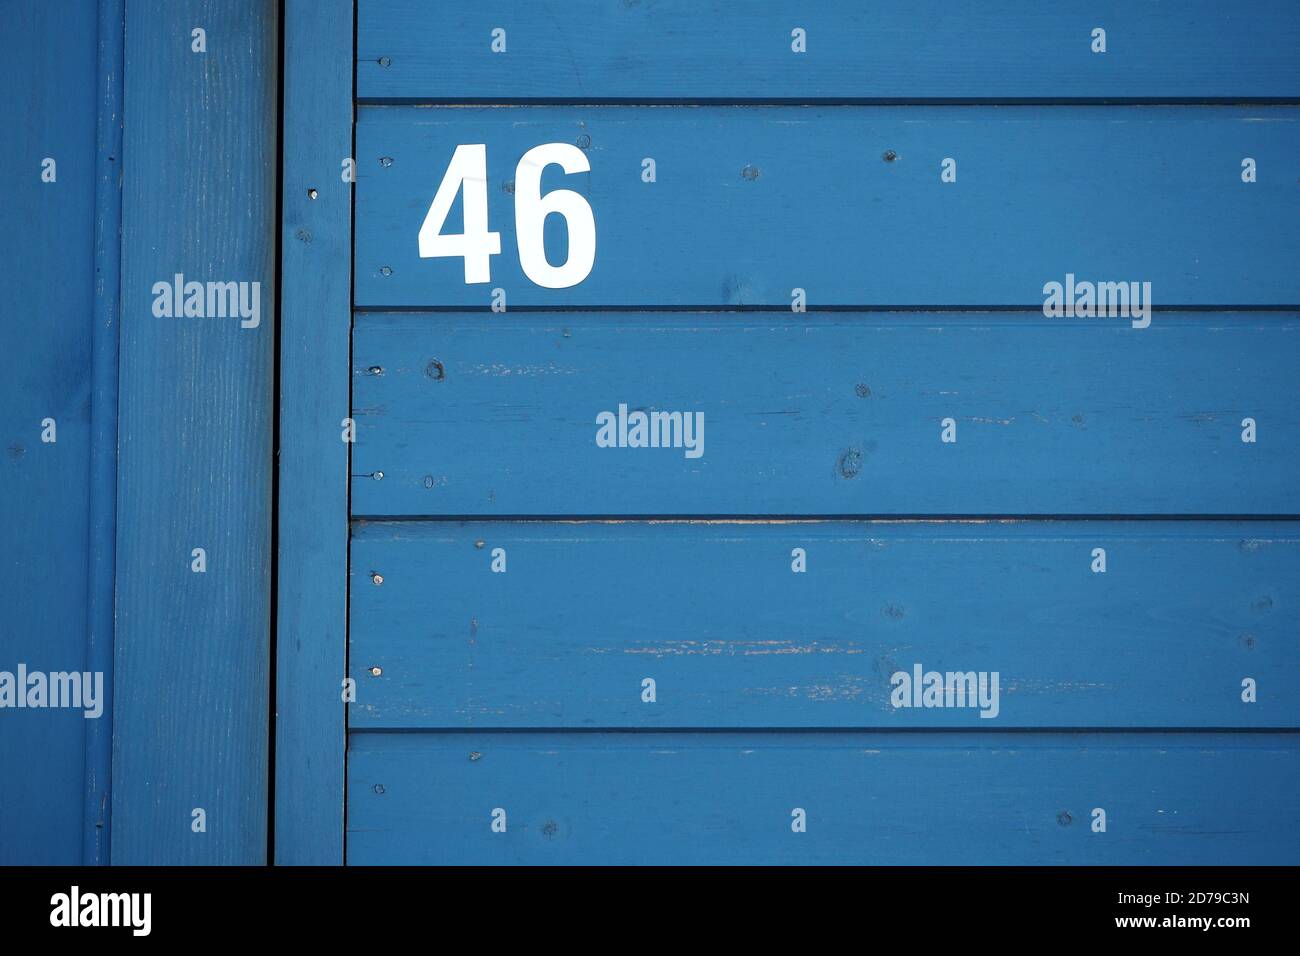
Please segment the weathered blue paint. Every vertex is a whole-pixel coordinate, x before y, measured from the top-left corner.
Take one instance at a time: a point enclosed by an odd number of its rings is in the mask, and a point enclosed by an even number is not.
[[[352,155],[352,77],[344,67],[353,57],[353,12],[351,0],[289,0],[285,7],[283,187],[280,388],[275,805],[275,861],[281,864],[341,864],[344,850],[344,753],[346,712],[341,686],[346,673],[348,494],[349,445],[341,439],[349,408],[351,183],[343,179],[343,161]]]
[[[1293,864],[1300,853],[1300,839],[1292,822],[1300,806],[1294,783],[1300,768],[1297,738],[1289,734],[1100,734],[976,733],[878,734],[354,734],[349,767],[349,858],[351,863],[598,863],[1147,864]],[[1106,833],[1092,833],[1093,809],[1106,810]],[[806,811],[807,832],[792,832],[792,810]],[[506,811],[506,832],[492,832],[492,813]]]
[[[1300,171],[1300,109],[1289,107],[539,107],[374,107],[361,110],[357,126],[355,302],[364,307],[489,306],[493,287],[505,290],[508,307],[791,307],[793,289],[804,289],[809,307],[1043,307],[1044,284],[1074,275],[1083,281],[1149,282],[1156,306],[1300,306],[1300,238],[1295,227]],[[594,212],[597,241],[592,273],[576,287],[548,290],[528,280],[520,269],[511,183],[520,157],[533,146],[552,142],[585,144],[591,172],[565,175],[557,164],[546,168],[541,189],[568,188],[585,196]],[[501,253],[491,258],[491,281],[467,285],[461,258],[419,258],[418,232],[457,144],[486,144],[489,228],[500,233]],[[546,221],[548,256],[554,264],[568,258],[565,220],[553,215]],[[1257,160],[1258,182],[1242,183],[1242,158]],[[957,182],[941,182],[943,159],[957,161]],[[644,158],[655,159],[657,182],[642,181]],[[447,234],[461,231],[454,206]]]
[[[87,539],[90,532],[91,482],[92,407],[92,320],[96,307],[92,253],[96,220],[96,64],[97,24],[93,5],[64,1],[6,5],[0,40],[0,89],[5,91],[5,114],[0,125],[0,174],[5,196],[0,245],[0,294],[8,309],[0,328],[0,521],[4,543],[0,563],[0,669],[12,674],[21,662],[31,671],[52,672],[87,670]],[[83,859],[83,764],[88,721],[79,709],[6,709],[0,710],[0,864],[79,864]],[[55,422],[57,442],[41,441],[47,417]],[[42,182],[43,160],[54,159],[54,182]]]
[[[361,0],[358,25],[358,95],[364,100],[504,101],[629,99],[760,100],[844,100],[1203,99],[1295,98],[1300,91],[1300,23],[1290,0],[1239,0],[1228,6],[1214,0],[1133,3],[1120,0],[1095,0],[1028,4],[1011,0],[954,3],[947,0],[899,0],[797,4],[758,0],[739,7],[721,0],[590,0],[527,4],[503,0],[431,5],[424,0]],[[797,27],[806,33],[806,54],[793,53],[791,33]],[[1106,29],[1107,52],[1093,53],[1092,30]],[[492,30],[505,30],[505,53],[492,53]]]
[[[272,447],[277,3],[129,3],[109,3],[16,4],[0,44],[0,78],[17,96],[0,140],[0,174],[15,187],[0,245],[0,292],[31,318],[1,332],[4,550],[0,666],[112,672],[116,723],[84,721],[79,710],[0,712],[0,800],[0,862],[104,862],[122,862],[261,863],[273,809],[279,862],[414,862],[1296,862],[1296,677],[1296,412],[1296,107],[1299,71],[1295,8],[1252,0],[1227,13],[1208,5],[946,11],[920,4],[802,10],[810,52],[789,52],[787,14],[761,1],[742,22],[716,3],[443,9],[361,0],[359,84],[364,103],[553,102],[528,109],[362,107],[355,303],[349,222],[352,2],[288,3],[282,266],[286,292],[279,450]],[[511,176],[523,150],[549,140],[582,144],[593,172],[545,181],[580,190],[597,210],[597,270],[573,290],[543,290],[524,280],[516,260]],[[503,241],[490,284],[466,286],[457,260],[419,260],[414,235],[456,143],[488,144],[491,222]],[[594,413],[620,404],[707,414],[702,458],[596,450]],[[1040,318],[1043,282],[1151,280],[1157,312],[1152,327]],[[999,715],[890,707],[888,677],[906,667],[1000,672]],[[180,273],[195,281],[261,282],[261,320],[156,317],[154,285]],[[280,451],[276,806],[268,798],[271,474]],[[730,514],[765,516],[746,522],[433,521],[428,519]],[[790,522],[784,516],[1000,514],[1097,520]],[[887,306],[1027,308],[1028,314],[814,314]],[[345,577],[352,516],[352,733],[338,695],[348,658]],[[493,286],[523,308],[611,310],[485,316]],[[991,101],[1125,101],[1130,105],[991,107]],[[360,425],[355,463],[339,433],[351,407]],[[1109,30],[1105,57],[1085,52],[1096,15]],[[768,317],[682,314],[689,308],[773,310]],[[566,254],[561,222],[546,224],[552,262]],[[1233,102],[1233,107],[1138,107],[1152,101]],[[958,183],[941,183],[939,159],[958,158]],[[57,183],[39,181],[44,156],[59,159]],[[945,416],[957,420],[959,444],[938,441]],[[1259,421],[1259,443],[1239,441],[1245,416]],[[43,417],[57,419],[58,443],[39,442]],[[512,52],[487,47],[499,17]],[[1245,155],[1259,162],[1259,182],[1240,182]],[[124,187],[120,272],[116,242],[119,181]],[[815,313],[786,313],[797,286]],[[1241,701],[1244,677],[1258,680],[1258,703]],[[207,572],[191,573],[192,548],[206,548]],[[508,832],[491,831],[493,808],[509,811]],[[644,156],[657,159],[657,183],[641,182]],[[791,832],[793,808],[807,810],[808,833]],[[808,572],[791,574],[792,549],[806,550]],[[1092,573],[1093,548],[1107,548],[1107,573]]]
[[[1290,691],[1300,680],[1300,531],[1290,522],[785,522],[363,523],[352,544],[351,671],[359,686],[350,726],[361,729],[498,728],[847,728],[1300,727],[1300,700]],[[931,708],[893,707],[891,677],[919,665],[926,671],[999,672],[996,706]],[[1243,704],[1241,681],[1250,676],[1258,682],[1258,702]],[[656,702],[641,700],[646,677],[656,681]],[[1106,571],[1093,572],[1095,548],[1105,549]],[[498,549],[504,551],[505,573],[492,572]],[[797,549],[807,570],[796,573]]]
[[[768,316],[711,314],[363,314],[357,315],[353,367],[358,441],[354,452],[353,510],[356,515],[1091,515],[1300,514],[1300,454],[1292,437],[1300,433],[1300,324],[1294,314],[1156,314],[1149,329],[1135,329],[1123,319],[1046,319],[1040,314],[857,314]],[[690,459],[683,448],[598,448],[597,414],[632,409],[704,413],[703,455]],[[1240,441],[1245,417],[1256,419],[1258,442]],[[942,421],[956,421],[956,443],[942,442]]]
[[[104,719],[86,722],[85,788],[83,838],[83,863],[105,866],[110,860],[111,832],[112,673],[114,627],[118,381],[118,339],[121,249],[120,244],[121,206],[122,86],[124,10],[122,0],[102,0],[98,15],[97,121],[95,219],[95,307],[92,337],[91,406],[89,580],[87,625],[87,668],[104,675]]]
[[[832,3],[795,11],[759,0],[739,16],[720,3],[456,4],[434,10],[410,0],[358,0],[354,337],[350,671],[358,683],[349,736],[349,862],[1294,863],[1299,857],[1296,736],[1297,459],[1297,177],[1300,18],[1291,4],[1024,4]],[[522,275],[515,231],[514,169],[527,149],[555,141],[584,149],[590,173],[545,172],[542,190],[575,189],[592,205],[597,237],[594,271],[576,287],[545,290]],[[486,145],[489,228],[501,235],[488,282],[467,284],[461,259],[420,259],[416,236],[457,144]],[[891,706],[890,676],[917,664],[934,671],[999,671],[999,714]],[[597,414],[619,408],[704,413],[705,453],[597,448]],[[1152,321],[1044,318],[1044,285],[1072,275],[1087,282],[1151,282]],[[545,224],[549,261],[568,256],[563,220]],[[816,515],[908,517],[893,522],[784,520]],[[749,516],[746,521],[652,521],[663,516]],[[925,516],[1018,516],[1012,521],[913,520]],[[792,28],[807,29],[808,53],[791,53]],[[507,314],[486,314],[496,288],[505,291]],[[791,832],[792,809],[807,810],[808,832]],[[1107,53],[1089,50],[1096,26],[1107,29]],[[793,549],[804,548],[809,570],[792,574]],[[942,181],[943,159],[957,160],[957,182]],[[1245,418],[1255,419],[1259,441],[1241,441]],[[1093,808],[1107,810],[1107,832],[1093,831]],[[944,418],[954,419],[957,443],[941,441]],[[443,232],[462,227],[459,198]],[[811,312],[790,313],[797,288]]]
[[[121,864],[262,863],[267,857],[270,577],[278,36],[278,5],[268,0],[188,0],[174,4],[128,3],[126,13],[122,287],[118,496],[112,861]],[[162,318],[154,315],[155,285],[179,274],[198,282],[261,282],[261,325],[245,329],[237,318]],[[205,29],[207,53],[192,53],[191,30]],[[194,548],[206,549],[206,573],[191,572]],[[195,808],[206,811],[206,833],[191,830]]]

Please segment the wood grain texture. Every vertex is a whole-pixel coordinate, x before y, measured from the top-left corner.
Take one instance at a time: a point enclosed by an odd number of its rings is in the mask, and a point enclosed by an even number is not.
[[[823,3],[807,5],[635,2],[422,4],[412,0],[358,0],[352,411],[359,428],[351,465],[350,668],[359,696],[350,709],[346,838],[349,863],[1293,863],[1300,857],[1297,665],[1297,390],[1300,212],[1300,17],[1290,3],[1058,4]],[[542,143],[578,145],[591,172],[544,171],[542,190],[575,189],[593,208],[597,238],[593,272],[570,289],[542,289],[522,273],[515,230],[516,164]],[[489,227],[501,237],[488,282],[467,284],[462,259],[420,259],[417,232],[459,144],[485,145]],[[889,677],[920,663],[924,671],[999,672],[998,717],[970,708],[894,709]],[[1155,320],[1043,318],[1045,282],[1150,282]],[[598,413],[629,409],[704,414],[704,451],[597,447]],[[551,264],[568,257],[565,222],[551,215],[543,228]],[[846,518],[918,515],[1038,520],[863,521]],[[465,212],[458,197],[442,231],[459,232]],[[808,53],[790,52],[792,28],[807,29]],[[1095,26],[1107,29],[1107,53],[1089,51]],[[807,810],[808,833],[791,832],[792,809]],[[1241,702],[1243,678],[1258,682],[1259,702]],[[808,572],[791,573],[792,549],[805,549]],[[1242,443],[1243,418],[1256,420],[1260,440]],[[507,314],[487,314],[496,289],[505,292]],[[492,29],[505,30],[508,52],[491,53]],[[1091,572],[1096,547],[1107,549],[1107,573]],[[1244,158],[1255,160],[1258,182],[1241,181]],[[651,521],[732,515],[763,520]],[[812,312],[791,314],[796,288]]]
[[[1300,514],[1300,487],[1296,484],[1300,396],[1293,371],[1300,359],[1300,324],[1294,314],[1158,314],[1147,330],[1116,320],[1063,320],[1016,314],[930,314],[751,316],[708,314],[491,315],[441,314],[359,314],[353,341],[354,414],[357,421],[352,507],[356,515],[519,515]],[[704,413],[704,455],[689,459],[682,448],[598,448],[596,416],[623,403],[634,409]],[[1259,441],[1243,444],[1241,421],[1256,418]],[[956,421],[956,443],[941,442],[941,421]]]
[[[476,735],[356,735],[349,765],[349,850],[352,863],[805,864],[1294,864],[1300,849],[1291,820],[1300,808],[1294,785],[1300,759],[1294,735],[902,734],[650,734]],[[494,808],[506,810],[507,832],[493,833],[490,826]],[[807,812],[807,832],[791,832],[793,808]],[[1094,807],[1107,813],[1106,833],[1090,831]]]
[[[0,39],[0,88],[7,93],[0,125],[0,181],[4,182],[3,227],[0,232],[0,294],[8,309],[0,327],[0,608],[0,669],[13,674],[20,662],[33,672],[83,671],[86,667],[87,563],[91,426],[91,360],[96,162],[96,19],[93,5],[62,1],[6,5]],[[75,865],[82,862],[83,765],[86,724],[80,709],[0,709],[0,865],[34,864]],[[42,442],[43,419],[55,419],[57,442]],[[42,162],[55,160],[55,182],[42,182]]]
[[[275,857],[278,864],[335,865],[343,863],[345,716],[342,694],[347,644],[348,450],[340,434],[349,408],[351,184],[342,180],[342,160],[351,154],[352,77],[339,66],[352,58],[352,0],[290,0],[285,7],[284,120],[280,393],[275,801]]]
[[[846,0],[793,5],[769,0],[746,3],[741,10],[721,0],[572,0],[521,5],[505,0],[429,4],[423,0],[361,0],[358,28],[358,95],[364,99],[484,100],[605,99],[995,99],[1295,97],[1300,90],[1300,70],[1293,52],[1300,44],[1300,20],[1287,0],[1247,0],[1228,7],[1208,0],[1175,3],[1071,2],[1027,4],[1006,0],[963,5],[935,0],[891,0],[867,4]],[[1107,29],[1107,53],[1091,52],[1093,27]],[[506,52],[492,53],[490,46],[493,28],[506,30]],[[792,53],[791,30],[806,30],[806,54]]]
[[[356,304],[369,307],[489,306],[492,287],[506,290],[507,306],[790,307],[794,288],[805,289],[808,307],[1043,307],[1045,283],[1073,275],[1089,281],[1148,282],[1157,307],[1300,305],[1300,231],[1300,109],[1292,107],[568,107],[374,107],[361,110],[357,127]],[[544,171],[541,190],[570,189],[585,197],[593,210],[597,237],[594,266],[585,281],[566,289],[544,289],[525,278],[519,265],[512,184],[518,159],[530,148],[550,142],[585,143],[591,172],[565,175],[557,164]],[[491,282],[467,284],[462,258],[419,258],[418,233],[457,144],[486,144],[489,228],[500,233],[501,253],[491,258]],[[556,265],[568,259],[565,220],[556,214],[546,219],[547,257]],[[1258,182],[1242,183],[1242,157],[1257,160]],[[940,181],[943,159],[957,161],[957,182]],[[656,182],[642,182],[642,161],[656,160]],[[461,231],[458,200],[444,233]]]
[[[851,522],[365,523],[352,546],[351,664],[359,689],[350,724],[361,729],[524,728],[709,728],[1300,727],[1300,704],[1290,690],[1300,679],[1300,537],[1289,522]],[[974,706],[920,709],[891,706],[891,675],[920,663],[926,671],[999,672],[999,705],[990,717]],[[1262,689],[1256,704],[1240,700],[1245,676]],[[1108,553],[1105,574],[1089,570],[1097,546]],[[656,681],[655,703],[641,700],[645,677]],[[806,572],[791,571],[796,547],[806,553]],[[506,573],[491,571],[495,550],[504,549]]]
[[[269,0],[190,0],[169,5],[127,4],[124,168],[116,678],[112,860],[118,864],[260,864],[267,856],[269,703],[270,541],[272,450],[278,10]],[[152,285],[177,273],[195,281],[261,282],[262,320],[258,328],[241,328],[239,318],[155,318]],[[207,53],[191,53],[191,30],[199,25],[207,32]],[[191,572],[192,548],[206,549],[207,572]],[[193,808],[206,810],[206,833],[191,832]]]

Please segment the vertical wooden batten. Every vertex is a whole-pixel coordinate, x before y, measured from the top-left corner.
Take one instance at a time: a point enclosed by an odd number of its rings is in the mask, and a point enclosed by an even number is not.
[[[115,864],[259,864],[266,861],[269,718],[270,569],[278,56],[278,6],[269,0],[186,0],[168,5],[130,0],[126,5],[119,394],[112,860]],[[187,282],[240,283],[259,283],[260,323],[239,318],[155,315],[155,283],[172,283],[178,274]],[[191,570],[197,548],[204,549],[206,570]],[[195,30],[203,30],[204,50],[196,50]],[[195,830],[200,809],[206,826]]]
[[[277,864],[342,864],[344,856],[344,769],[346,710],[341,695],[346,665],[349,444],[343,442],[343,420],[350,415],[351,183],[343,168],[352,155],[353,3],[349,0],[287,0],[285,18],[280,364],[276,721],[274,854]]]

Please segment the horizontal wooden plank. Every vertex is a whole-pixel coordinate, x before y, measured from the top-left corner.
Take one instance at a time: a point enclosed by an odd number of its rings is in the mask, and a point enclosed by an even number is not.
[[[1295,784],[1300,769],[1295,735],[815,734],[352,735],[349,762],[348,859],[352,864],[728,864],[1297,864],[1300,842],[1293,822],[1300,805]],[[792,831],[795,809],[804,810],[806,832]],[[505,833],[491,829],[495,810],[504,811]],[[1096,809],[1105,811],[1105,832],[1093,832]]]
[[[1300,305],[1300,229],[1296,228],[1300,146],[1300,109],[1293,107],[568,107],[375,107],[361,110],[357,128],[355,302],[367,307],[488,306],[497,287],[512,306],[764,306],[790,309],[793,289],[804,289],[808,306],[1042,306],[1048,282],[1150,282],[1150,299],[1159,307]],[[544,288],[524,276],[516,236],[514,178],[524,152],[545,143],[577,144],[591,171],[566,175],[558,164],[545,167],[540,189],[577,191],[593,209],[596,240],[591,274],[569,288]],[[485,145],[488,227],[501,238],[487,281],[471,282],[462,258],[421,258],[417,236],[458,144]],[[568,259],[566,219],[554,214],[545,220],[546,255],[556,267]],[[459,198],[442,232],[462,231]],[[1257,182],[1242,182],[1244,157],[1255,160]],[[956,182],[941,181],[944,159],[956,161]],[[643,182],[644,159],[655,160],[655,182]]]
[[[695,515],[1300,514],[1297,437],[1300,430],[1300,320],[1293,314],[1158,314],[1146,330],[1109,320],[1067,320],[1020,314],[854,314],[763,316],[704,314],[358,314],[353,354],[356,437],[352,505],[356,515]],[[599,447],[597,416],[627,408],[704,415],[704,442],[687,448],[684,423],[677,448]],[[1241,441],[1246,417],[1256,420],[1256,442]],[[955,443],[942,441],[947,418],[955,423]]]
[[[1033,4],[1004,0],[959,5],[943,0],[887,0],[864,4],[851,0],[794,5],[768,0],[746,3],[742,14],[723,0],[571,0],[560,6],[494,0],[441,4],[433,17],[425,0],[362,0],[358,10],[358,95],[363,98],[455,100],[619,97],[732,99],[815,98],[1117,98],[1295,97],[1300,90],[1300,20],[1288,0],[1240,0],[1229,6],[1210,0],[1136,4],[1122,0]],[[1106,30],[1106,53],[1093,53],[1093,29]],[[794,53],[792,30],[805,30],[805,53]],[[504,51],[491,49],[495,29],[504,30]]]
[[[359,692],[349,711],[353,729],[536,728],[1296,727],[1300,725],[1300,641],[1300,528],[1289,522],[1000,522],[366,523],[352,540],[351,667]],[[986,674],[983,699],[953,697],[942,706],[897,706],[895,675],[919,668],[924,672]],[[1256,683],[1257,702],[1242,702],[1245,678]],[[1106,572],[1093,572],[1095,547],[1105,549]],[[644,680],[654,680],[654,702],[645,701]],[[803,549],[805,571],[797,573],[795,549]]]

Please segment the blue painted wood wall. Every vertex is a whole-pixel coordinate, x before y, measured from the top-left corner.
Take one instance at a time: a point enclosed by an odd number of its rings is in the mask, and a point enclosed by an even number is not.
[[[354,863],[1293,863],[1300,858],[1297,675],[1297,406],[1300,137],[1295,7],[1266,0],[1239,5],[839,3],[816,5],[586,2],[555,9],[485,1],[430,12],[414,0],[359,0],[358,11],[349,643],[348,861]],[[591,273],[562,289],[533,282],[516,251],[517,163],[539,143],[576,145],[588,170],[544,169],[541,190],[571,189],[591,206],[597,240]],[[501,247],[473,282],[461,258],[424,255],[416,234],[459,145],[482,144],[488,224]],[[1047,317],[1044,285],[1067,278],[1152,283],[1152,320]],[[702,412],[702,447],[607,447],[598,414]],[[916,672],[998,674],[997,704],[900,707],[897,675]],[[549,263],[563,263],[572,245],[559,215],[543,227]],[[468,187],[442,231],[462,229]]]
[[[12,314],[0,333],[1,670],[103,672],[105,711],[0,709],[0,863],[670,863],[1294,863],[1300,859],[1297,476],[1300,14],[1284,0],[1166,4],[821,4],[793,13],[781,3],[581,1],[555,9],[495,1],[433,6],[413,0],[63,1],[7,5],[0,61],[9,113],[0,125],[1,290]],[[517,257],[515,164],[544,142],[572,144],[591,171],[544,170],[542,190],[573,189],[593,208],[599,245],[591,275],[564,290],[533,283]],[[460,260],[421,258],[415,235],[456,145],[485,145],[489,223],[502,239],[488,282],[467,283]],[[1152,323],[1043,316],[1042,285],[1066,277],[1154,284]],[[619,408],[704,414],[703,453],[599,446],[596,414]],[[259,283],[259,320],[161,314],[156,284],[182,281]],[[898,707],[894,676],[921,671],[999,673],[997,706]],[[550,262],[569,253],[563,221],[543,226]]]
[[[6,304],[7,320],[0,323],[0,516],[3,572],[0,576],[0,671],[79,672],[87,669],[88,553],[91,517],[92,331],[95,304],[94,239],[96,210],[97,28],[94,4],[61,1],[6,5],[0,40],[0,87],[6,91],[4,120],[0,125],[0,173],[5,199],[0,218],[0,292]],[[87,720],[79,709],[6,709],[0,710],[0,864],[68,864],[82,861],[85,739],[91,724],[112,719],[109,714]]]
[[[0,176],[5,181],[0,286],[12,313],[0,332],[3,554],[0,682],[18,670],[101,674],[103,714],[90,720],[75,708],[0,709],[0,863],[261,863],[269,857],[270,643],[279,8],[273,1],[25,1],[5,5],[0,60],[7,113],[0,127]],[[198,282],[259,283],[261,321],[159,315],[155,285],[179,274]],[[202,548],[206,565],[200,574],[193,549]]]

